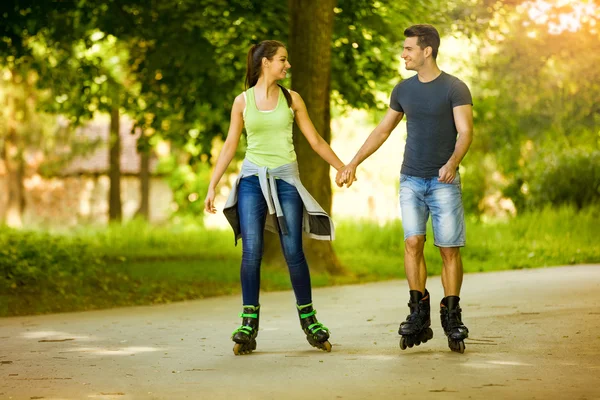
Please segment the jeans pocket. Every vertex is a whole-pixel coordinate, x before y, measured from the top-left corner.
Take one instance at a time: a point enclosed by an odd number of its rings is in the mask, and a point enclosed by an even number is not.
[[[451,183],[452,184],[459,186],[461,185],[461,181],[460,174],[461,173],[457,172],[455,177]]]

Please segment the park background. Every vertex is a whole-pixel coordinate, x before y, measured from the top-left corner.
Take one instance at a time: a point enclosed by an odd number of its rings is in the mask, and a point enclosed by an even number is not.
[[[0,7],[0,274],[0,317],[171,302],[239,292],[240,244],[235,248],[232,232],[221,213],[208,217],[202,210],[211,170],[226,135],[232,101],[244,88],[246,54],[251,45],[267,38],[287,43],[292,67],[284,85],[300,93],[319,132],[345,162],[349,161],[383,115],[393,85],[414,74],[402,68],[403,29],[414,23],[433,23],[442,35],[438,65],[466,82],[474,95],[474,142],[460,168],[467,219],[467,247],[462,251],[466,272],[600,262],[600,46],[600,7],[596,1],[574,0],[530,1],[456,0],[452,1],[324,0],[319,2],[226,0],[19,1],[4,1]],[[305,241],[314,286],[355,283],[403,277],[403,240],[397,193],[406,132],[404,120],[380,150],[358,168],[358,180],[349,190],[332,186],[334,171],[317,156],[296,129],[294,139],[305,186],[334,218],[337,230],[334,243]],[[268,236],[262,273],[262,290],[285,290],[291,288],[276,238]],[[245,152],[243,142],[219,188],[217,206],[220,212]],[[431,240],[427,241],[426,258],[430,274],[440,274],[441,260]]]

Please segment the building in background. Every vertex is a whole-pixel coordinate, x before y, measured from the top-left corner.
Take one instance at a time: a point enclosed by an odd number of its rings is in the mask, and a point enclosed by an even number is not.
[[[78,224],[104,224],[108,223],[109,165],[109,153],[108,148],[109,126],[108,120],[98,118],[79,128],[77,134],[82,135],[91,141],[98,140],[98,144],[91,153],[76,157],[57,173],[50,177],[43,177],[37,172],[37,168],[27,168],[30,172],[25,174],[24,185],[25,192],[22,226],[72,226]],[[120,164],[121,172],[121,191],[123,220],[131,219],[139,208],[141,199],[140,188],[140,156],[137,151],[136,145],[139,133],[131,134],[132,121],[123,116],[120,126],[121,150]],[[173,195],[167,183],[157,172],[158,158],[153,155],[150,160],[150,169],[149,220],[155,223],[165,221],[169,216]],[[6,205],[6,196],[3,189],[0,193],[0,215],[3,215]],[[6,175],[4,168],[0,165],[0,187],[6,187]],[[29,155],[27,164],[36,165],[35,156]]]

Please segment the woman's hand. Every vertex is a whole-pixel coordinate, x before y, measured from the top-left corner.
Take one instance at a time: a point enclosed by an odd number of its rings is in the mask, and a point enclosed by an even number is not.
[[[336,184],[341,188],[345,183],[348,189],[357,179],[355,176],[357,166],[351,163],[338,170],[336,177]]]
[[[205,204],[205,212],[213,214],[215,214],[217,210],[214,206],[215,192],[214,188],[209,188],[207,194],[204,204]]]

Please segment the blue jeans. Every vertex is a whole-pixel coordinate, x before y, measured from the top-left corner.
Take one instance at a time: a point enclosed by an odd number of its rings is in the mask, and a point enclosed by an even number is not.
[[[423,178],[401,174],[400,181],[400,197],[402,220],[405,241],[410,236],[426,234],[426,224],[430,213],[431,213],[434,236],[434,244],[439,247],[461,247],[465,245],[465,226],[460,177],[458,173],[452,183],[440,183],[437,177]]]
[[[238,209],[242,239],[243,250],[241,268],[241,280],[243,296],[243,305],[259,305],[260,278],[260,269],[264,247],[264,229],[268,208],[260,187],[258,176],[250,176],[240,180],[238,191]],[[289,233],[285,235],[279,232],[283,253],[288,266],[291,281],[298,305],[308,304],[312,302],[310,277],[308,265],[303,251],[302,242],[303,203],[299,194],[295,187],[282,180],[276,179],[278,195]]]

